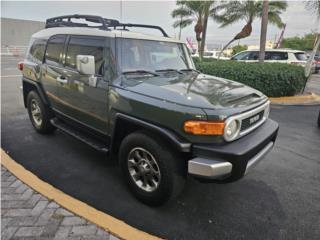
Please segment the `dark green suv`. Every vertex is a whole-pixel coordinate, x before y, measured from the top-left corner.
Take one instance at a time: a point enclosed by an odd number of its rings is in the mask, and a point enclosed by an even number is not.
[[[57,129],[74,137],[102,152],[118,157],[124,177],[130,189],[136,197],[145,203],[152,205],[162,204],[180,192],[187,176],[191,176],[202,181],[224,183],[235,181],[244,176],[273,146],[277,136],[278,124],[269,118],[269,102],[267,97],[258,91],[237,82],[203,74],[197,71],[184,43],[168,37],[164,30],[157,26],[134,24],[124,24],[117,21],[95,16],[81,15],[70,15],[48,19],[45,29],[33,35],[26,58],[20,65],[23,75],[23,91],[24,103],[34,127],[39,133],[47,134]],[[128,31],[131,27],[159,29],[163,36],[154,36]],[[82,19],[81,23],[73,19]]]

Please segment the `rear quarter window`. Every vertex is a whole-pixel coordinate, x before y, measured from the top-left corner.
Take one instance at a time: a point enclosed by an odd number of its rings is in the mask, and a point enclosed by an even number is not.
[[[303,52],[297,52],[299,53],[294,53],[295,56],[297,60],[303,61],[307,61],[307,55]]]
[[[47,40],[38,39],[34,39],[31,44],[30,49],[27,56],[27,59],[33,62],[38,63],[42,63],[43,61],[45,51],[46,41]]]

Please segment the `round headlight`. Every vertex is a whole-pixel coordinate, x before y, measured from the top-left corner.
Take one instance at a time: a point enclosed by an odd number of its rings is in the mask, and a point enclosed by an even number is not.
[[[226,141],[230,141],[237,137],[238,133],[239,133],[239,129],[240,125],[238,120],[233,119],[233,120],[228,121],[227,119],[224,131],[224,137]]]

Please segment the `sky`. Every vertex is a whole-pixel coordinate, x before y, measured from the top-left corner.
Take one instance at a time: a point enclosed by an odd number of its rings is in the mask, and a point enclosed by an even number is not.
[[[87,14],[100,15],[109,18],[119,19],[122,22],[139,23],[146,24],[159,25],[166,30],[169,35],[173,37],[178,36],[178,29],[174,29],[172,25],[174,21],[170,14],[176,7],[176,1],[125,1],[121,1],[50,1],[1,1],[1,15],[2,17],[44,21],[48,18],[66,14]],[[315,16],[305,9],[303,1],[288,1],[288,7],[286,12],[282,16],[283,22],[287,23],[287,27],[285,33],[285,37],[300,36],[320,28]],[[225,28],[218,28],[220,27],[210,18],[207,33],[207,43],[214,45],[221,45],[227,42],[233,38],[235,34],[239,32],[245,24],[244,22],[239,22]],[[255,45],[259,44],[260,30],[260,21],[256,20],[253,24],[253,30],[251,36],[239,42],[243,44]],[[269,24],[267,38],[269,40],[273,40],[279,37],[281,30],[276,27]],[[182,41],[191,36],[195,42],[195,35],[193,29],[193,25],[182,30]]]

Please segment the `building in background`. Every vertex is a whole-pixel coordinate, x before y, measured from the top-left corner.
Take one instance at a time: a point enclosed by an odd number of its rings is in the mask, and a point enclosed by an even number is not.
[[[25,52],[27,47],[30,40],[31,35],[40,30],[44,28],[44,22],[27,20],[16,19],[6,18],[1,18],[1,55],[23,55]]]
[[[265,48],[268,49],[273,49],[274,47],[274,42],[270,40],[268,40],[267,39]],[[248,45],[248,49],[246,50],[256,50],[260,48],[260,46],[258,45]]]

